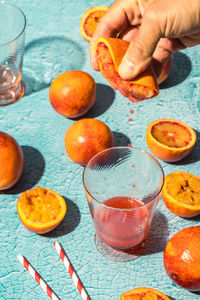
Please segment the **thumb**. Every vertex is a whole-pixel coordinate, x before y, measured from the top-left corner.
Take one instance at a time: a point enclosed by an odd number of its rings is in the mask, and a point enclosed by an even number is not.
[[[127,51],[119,67],[118,71],[120,76],[125,79],[130,80],[134,78],[141,73],[150,65],[153,54],[155,50],[157,44],[160,38],[160,29],[158,23],[154,14],[148,14],[144,14],[143,18],[142,23],[135,37],[131,42]]]

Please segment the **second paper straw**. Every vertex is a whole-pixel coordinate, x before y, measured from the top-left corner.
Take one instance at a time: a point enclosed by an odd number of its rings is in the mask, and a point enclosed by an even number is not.
[[[90,300],[90,299],[80,280],[69,260],[66,255],[63,249],[58,241],[54,242],[54,246],[63,263],[67,269],[70,275],[78,290],[84,300]]]

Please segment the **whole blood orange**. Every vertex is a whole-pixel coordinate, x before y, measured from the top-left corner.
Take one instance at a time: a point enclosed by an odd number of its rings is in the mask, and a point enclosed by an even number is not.
[[[129,46],[130,42],[117,38],[105,38],[101,37],[96,40],[95,45],[95,51],[100,71],[102,74],[108,81],[112,87],[119,90],[119,92],[133,102],[137,102],[157,96],[159,93],[158,87],[154,71],[151,65],[142,74],[138,76],[134,79],[130,81],[129,80],[125,80],[119,75],[118,70],[120,64]]]
[[[113,147],[114,143],[114,139],[113,134],[109,127],[106,124],[99,120],[91,118],[83,119],[79,120],[72,124],[66,132],[65,137],[65,143],[66,151],[71,160],[81,165],[85,166],[92,157],[99,152],[107,148]]]
[[[121,295],[120,300],[170,300],[170,298],[161,292],[155,289],[151,288],[144,287],[140,287],[126,292]]]
[[[60,224],[64,217],[66,213],[66,204],[64,198],[56,192],[46,188],[42,188],[38,186],[38,187],[28,190],[22,193],[18,199],[17,204],[17,209],[19,217],[24,226],[29,230],[35,233],[42,234],[46,233],[52,230]]]
[[[194,130],[184,123],[180,121],[171,119],[160,119],[152,122],[148,125],[146,132],[146,138],[147,144],[151,152],[158,158],[164,161],[169,162],[173,162],[178,161],[182,159],[188,155],[193,148],[195,144],[196,140],[196,134]]]
[[[96,85],[94,80],[88,73],[78,70],[72,70],[63,73],[56,77],[53,81],[50,87],[49,94],[49,99],[51,104],[55,110],[55,111],[64,116],[70,118],[76,118],[84,114],[94,105],[96,98]]]
[[[2,132],[0,132],[0,190],[4,190],[9,188],[13,186],[19,179],[21,176],[23,170],[24,162],[24,157],[23,152],[21,147],[18,143],[13,137],[6,133]]]
[[[200,237],[200,226],[192,226],[194,227],[189,227],[182,230],[173,235],[166,245],[163,258],[164,264],[165,269],[167,274],[171,279],[175,283],[180,286],[191,291],[200,291],[200,257],[199,253]]]
[[[104,15],[108,9],[108,7],[106,6],[94,6],[96,7],[92,7],[86,10],[81,19],[80,26],[80,32],[83,37],[88,41],[90,41],[93,36],[94,33],[99,22]]]
[[[167,208],[173,213],[179,216],[184,217],[192,217],[200,214],[200,178],[192,174],[185,172],[179,171],[168,174],[165,178],[164,185],[162,191],[162,198]]]

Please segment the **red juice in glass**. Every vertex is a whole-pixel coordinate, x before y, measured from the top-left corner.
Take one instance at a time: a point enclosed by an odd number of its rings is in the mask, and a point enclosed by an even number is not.
[[[132,247],[138,244],[144,240],[147,236],[150,224],[149,223],[149,216],[148,207],[140,200],[128,197],[119,196],[110,198],[102,203],[95,212],[93,218],[95,228],[98,235],[104,242],[115,248],[120,248],[122,249]]]
[[[92,157],[84,169],[83,176],[83,182],[97,237],[95,241],[98,249],[102,248],[102,255],[107,251],[104,243],[115,249],[129,249],[141,243],[148,235],[160,196],[164,181],[164,173],[162,168],[158,161],[152,156],[142,150],[132,147],[125,147],[121,146],[106,149],[98,153]]]

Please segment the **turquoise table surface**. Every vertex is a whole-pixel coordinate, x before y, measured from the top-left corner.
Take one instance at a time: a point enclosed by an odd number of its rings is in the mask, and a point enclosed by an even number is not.
[[[49,298],[17,260],[18,253],[24,255],[55,292],[60,299],[81,299],[79,293],[54,248],[53,242],[57,240],[61,243],[92,300],[117,300],[124,291],[138,287],[145,286],[159,289],[173,299],[180,300],[194,300],[200,298],[197,293],[192,293],[177,286],[166,275],[163,265],[163,250],[169,238],[182,228],[200,224],[200,218],[182,219],[168,211],[161,198],[148,238],[145,243],[145,247],[137,259],[126,261],[116,261],[102,255],[97,249],[94,243],[94,229],[82,183],[83,167],[72,162],[65,153],[64,138],[66,130],[76,121],[65,118],[54,111],[50,104],[48,95],[50,83],[59,74],[70,69],[78,69],[90,73],[95,79],[97,86],[97,97],[96,104],[85,116],[99,119],[107,124],[115,135],[115,145],[132,145],[149,152],[145,138],[146,127],[151,121],[161,118],[171,118],[183,121],[196,130],[197,142],[191,154],[181,162],[171,164],[160,161],[166,175],[174,171],[184,170],[200,177],[200,142],[199,138],[200,126],[200,46],[175,53],[172,74],[160,87],[160,93],[158,97],[134,105],[118,92],[113,90],[99,73],[92,70],[89,59],[88,42],[83,39],[79,31],[80,19],[87,8],[97,5],[110,5],[111,1],[94,1],[48,0],[38,1],[14,0],[10,2],[19,6],[24,12],[27,18],[26,38],[24,58],[23,76],[26,86],[26,94],[22,99],[11,105],[0,108],[0,130],[8,133],[14,137],[23,148],[25,162],[23,175],[14,188],[0,192],[0,299],[44,300]],[[16,208],[17,199],[22,192],[38,185],[54,190],[65,197],[68,210],[63,222],[53,231],[44,235],[37,235],[27,230],[19,220]],[[129,113],[134,108],[134,114]]]

